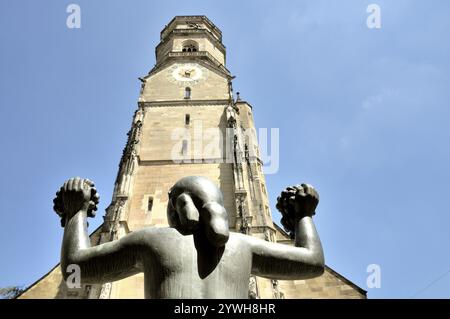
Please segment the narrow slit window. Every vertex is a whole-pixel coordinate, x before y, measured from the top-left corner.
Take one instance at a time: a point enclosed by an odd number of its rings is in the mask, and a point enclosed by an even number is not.
[[[186,114],[185,117],[185,124],[188,125],[190,124],[190,114]]]
[[[151,195],[148,199],[148,204],[147,211],[149,214],[152,210],[153,206],[153,198]]]
[[[186,99],[190,99],[191,97],[191,89],[190,87],[186,87],[185,90],[185,94],[184,98]]]
[[[184,156],[185,155],[187,154],[187,150],[188,144],[187,140],[183,140],[182,144],[182,148],[181,152]]]

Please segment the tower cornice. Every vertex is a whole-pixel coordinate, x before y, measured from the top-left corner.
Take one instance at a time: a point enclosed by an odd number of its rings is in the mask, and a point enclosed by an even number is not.
[[[229,101],[230,100],[224,99],[218,99],[216,100],[183,100],[161,101],[147,101],[149,102],[144,101],[138,102],[139,107],[143,108],[150,107],[167,107],[188,106],[201,106],[206,105],[215,106],[217,105],[224,106],[228,105]]]
[[[163,59],[153,67],[150,71],[143,79],[146,79],[159,71],[171,63],[171,62],[179,60],[185,62],[197,62],[204,65],[206,67],[213,68],[224,76],[230,79],[232,77],[230,71],[207,51],[187,52],[176,52],[172,51],[167,53]]]
[[[222,41],[222,34],[221,30],[214,25],[206,16],[190,15],[192,16],[175,16],[163,30],[161,31],[160,36],[161,41],[163,41],[170,33],[176,26],[178,22],[188,22],[193,23],[200,22],[205,23],[206,26],[210,29],[212,34],[220,41]]]

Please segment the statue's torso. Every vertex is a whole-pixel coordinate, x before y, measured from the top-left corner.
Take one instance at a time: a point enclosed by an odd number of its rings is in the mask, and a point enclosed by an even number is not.
[[[151,251],[148,258],[144,259],[145,286],[146,298],[248,298],[248,286],[251,269],[251,252],[241,234],[231,233],[219,262],[206,273],[199,270],[198,263],[201,263],[194,242],[193,236],[183,236],[173,228],[158,229],[158,240],[154,240],[150,243]]]

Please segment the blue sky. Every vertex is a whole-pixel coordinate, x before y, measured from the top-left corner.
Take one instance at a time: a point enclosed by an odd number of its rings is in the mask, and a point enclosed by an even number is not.
[[[146,74],[155,63],[154,48],[158,43],[160,30],[176,15],[207,15],[221,30],[228,53],[226,65],[235,76],[234,89],[253,105],[256,125],[265,128],[280,128],[280,168],[278,173],[266,176],[273,213],[276,196],[285,186],[305,181],[316,186],[322,196],[315,220],[324,245],[327,264],[366,290],[371,298],[450,297],[450,274],[421,291],[450,269],[449,195],[450,81],[450,1],[317,1],[39,1],[1,0],[0,5],[0,164],[3,180],[0,186],[0,253],[0,286],[31,284],[58,262],[62,231],[52,205],[54,193],[66,178],[78,175],[94,179],[101,195],[100,216],[109,203],[118,165],[140,89],[138,77]],[[366,8],[371,2],[381,6],[381,29],[368,29]],[[66,8],[72,2],[81,6],[81,29],[68,29]],[[366,288],[367,268],[371,263],[381,266],[381,289]],[[102,222],[99,216],[90,222],[91,231]]]

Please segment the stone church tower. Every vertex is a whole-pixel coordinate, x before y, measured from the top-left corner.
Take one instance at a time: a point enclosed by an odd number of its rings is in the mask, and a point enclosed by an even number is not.
[[[272,221],[258,144],[253,134],[255,128],[252,106],[233,93],[232,82],[234,77],[226,67],[226,50],[223,44],[221,31],[205,16],[176,16],[161,32],[160,42],[156,48],[156,64],[146,77],[140,78],[142,85],[138,104],[119,166],[112,201],[106,211],[103,225],[91,235],[91,243],[95,245],[119,238],[126,234],[147,226],[167,227],[166,208],[169,188],[183,176],[198,175],[207,177],[216,183],[224,193],[224,203],[229,216],[229,223],[232,231],[241,232],[267,240],[293,244],[288,235]],[[251,278],[249,285],[249,298],[365,298],[366,292],[328,267],[321,277],[309,280],[287,281],[270,280],[256,277]],[[26,290],[19,298],[144,298],[143,274],[101,285],[86,285],[76,289],[68,289],[62,279],[59,265]]]

